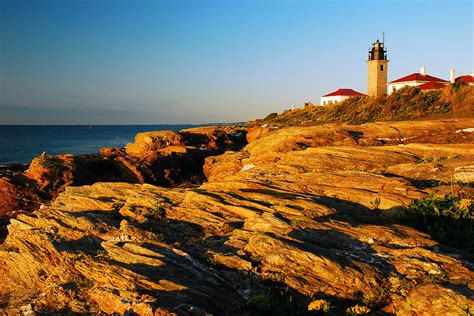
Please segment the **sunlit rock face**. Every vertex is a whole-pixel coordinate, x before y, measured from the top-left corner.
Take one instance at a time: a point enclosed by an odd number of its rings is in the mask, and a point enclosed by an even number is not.
[[[98,183],[88,186],[69,186],[51,203],[29,214],[22,214],[10,222],[7,237],[0,250],[0,308],[8,313],[41,312],[119,313],[197,315],[305,314],[311,299],[322,298],[332,303],[335,313],[343,313],[349,306],[364,305],[375,311],[397,314],[421,314],[458,315],[472,306],[473,286],[472,254],[441,245],[426,234],[406,226],[396,218],[402,206],[435,193],[442,194],[462,188],[451,181],[452,177],[470,177],[474,162],[473,133],[456,131],[474,126],[474,120],[464,120],[376,123],[355,126],[330,124],[321,126],[288,128],[252,134],[251,142],[241,150],[230,147],[225,154],[205,158],[204,172],[208,181],[199,186],[167,188],[152,185],[117,182]],[[126,150],[140,157],[174,147],[204,151],[174,135],[172,144],[151,140],[148,135]],[[124,155],[111,152],[117,160]]]

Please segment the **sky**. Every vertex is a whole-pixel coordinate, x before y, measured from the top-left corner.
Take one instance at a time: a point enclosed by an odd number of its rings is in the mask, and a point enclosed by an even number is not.
[[[389,61],[388,71],[389,81],[418,71],[424,65],[428,74],[449,80],[449,69],[456,69],[456,75],[469,74],[473,70],[473,2],[469,0],[387,0],[333,1],[273,0],[175,0],[171,1],[119,0],[0,0],[0,124],[166,124],[246,121],[295,106],[302,107],[307,100],[318,104],[320,96],[340,88],[351,88],[365,93],[367,89],[367,52],[372,43],[384,32]]]

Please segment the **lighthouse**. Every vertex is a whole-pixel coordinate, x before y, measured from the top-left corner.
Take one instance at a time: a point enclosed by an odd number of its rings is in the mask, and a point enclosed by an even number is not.
[[[368,65],[368,86],[367,90],[369,96],[375,96],[386,95],[387,93],[388,64],[389,60],[387,58],[387,52],[384,46],[384,36],[382,42],[376,41],[369,50],[367,63]]]

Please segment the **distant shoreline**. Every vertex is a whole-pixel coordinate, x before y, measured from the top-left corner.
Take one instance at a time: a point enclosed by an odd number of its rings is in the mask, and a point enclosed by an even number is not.
[[[28,163],[9,163],[5,164],[0,164],[0,176],[11,175],[17,172],[23,172],[27,170],[29,168],[30,164]]]

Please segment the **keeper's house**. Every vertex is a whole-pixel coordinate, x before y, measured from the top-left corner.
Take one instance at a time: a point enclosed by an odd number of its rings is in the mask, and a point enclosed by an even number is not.
[[[411,86],[418,87],[423,90],[438,89],[446,85],[450,85],[450,82],[436,77],[431,76],[426,74],[426,68],[421,66],[420,73],[414,73],[396,80],[392,81],[388,83],[388,94],[390,94],[397,90],[398,90],[406,86]],[[450,76],[454,76],[454,72],[452,72]]]

